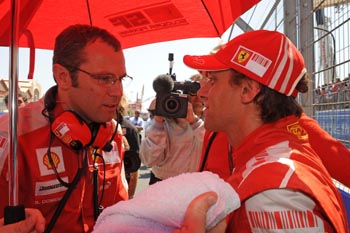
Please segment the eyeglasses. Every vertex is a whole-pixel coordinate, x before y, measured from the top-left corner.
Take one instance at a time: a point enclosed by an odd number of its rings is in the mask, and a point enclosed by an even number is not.
[[[132,77],[126,74],[126,75],[121,77],[117,77],[113,74],[105,73],[107,74],[94,74],[79,68],[73,67],[68,67],[71,68],[73,70],[77,70],[84,73],[88,75],[92,78],[96,80],[97,80],[98,84],[102,86],[109,87],[113,86],[114,84],[118,82],[118,83],[122,84],[123,87],[125,87],[129,85],[133,79]]]

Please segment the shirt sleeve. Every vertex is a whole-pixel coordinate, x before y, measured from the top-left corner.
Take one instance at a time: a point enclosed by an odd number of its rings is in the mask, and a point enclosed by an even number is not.
[[[245,203],[246,214],[250,227],[253,232],[288,232],[292,233],[297,232],[334,232],[333,228],[327,221],[324,216],[325,216],[320,209],[312,199],[303,193],[286,189],[272,189],[259,193],[248,199]]]
[[[164,127],[163,123],[157,121],[153,119],[150,124],[145,133],[145,137],[142,141],[141,145],[140,146],[140,153],[139,153],[142,163],[147,166],[153,166],[158,164],[163,160],[166,153],[167,147],[167,134]]]

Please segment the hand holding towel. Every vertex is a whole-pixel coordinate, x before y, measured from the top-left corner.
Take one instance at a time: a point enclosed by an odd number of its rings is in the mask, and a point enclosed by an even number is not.
[[[207,222],[206,229],[208,230],[220,222],[223,218],[234,210],[240,207],[240,200],[238,195],[232,187],[217,175],[210,172],[195,172],[182,174],[162,181],[148,187],[138,194],[133,199],[126,201],[122,201],[105,209],[98,218],[93,233],[159,233],[170,232],[181,227],[182,222],[187,208],[190,202],[196,197],[201,194],[212,190],[218,194],[218,200],[209,210],[207,214]]]

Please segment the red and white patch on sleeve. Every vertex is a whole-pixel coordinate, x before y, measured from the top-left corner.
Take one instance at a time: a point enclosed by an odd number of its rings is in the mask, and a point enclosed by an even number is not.
[[[318,228],[318,223],[315,215],[309,210],[302,211],[292,210],[282,210],[280,211],[269,211],[271,212],[263,211],[248,211],[248,218],[252,228],[255,229],[278,230],[293,229],[314,228]]]

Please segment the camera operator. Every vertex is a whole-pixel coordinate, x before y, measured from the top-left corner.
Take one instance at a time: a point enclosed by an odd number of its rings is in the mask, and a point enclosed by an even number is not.
[[[145,132],[145,138],[142,140],[140,150],[140,157],[143,164],[147,166],[151,167],[151,172],[150,185],[162,180],[187,172],[193,172],[197,171],[201,154],[204,131],[203,122],[201,118],[203,110],[203,105],[200,98],[194,93],[189,93],[187,96],[188,103],[187,108],[187,114],[185,118],[171,118],[157,115],[156,111],[156,99],[154,99],[150,105],[149,110],[154,116]],[[198,108],[199,104],[202,108]]]

